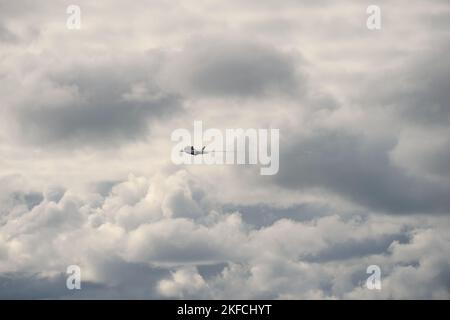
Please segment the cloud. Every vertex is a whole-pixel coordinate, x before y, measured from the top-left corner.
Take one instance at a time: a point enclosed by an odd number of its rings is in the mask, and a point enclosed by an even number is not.
[[[45,74],[36,78],[34,82],[28,84],[29,88],[23,92],[24,101],[10,109],[18,125],[19,136],[32,143],[43,146],[92,146],[111,147],[129,141],[145,139],[152,122],[159,121],[178,112],[182,109],[179,97],[170,93],[166,93],[157,87],[151,79],[151,69],[148,62],[144,60],[137,63],[127,63],[119,65],[113,62],[100,66],[81,65],[77,66],[69,66],[63,73]]]
[[[178,89],[186,95],[194,95],[218,97],[256,97],[271,94],[295,95],[300,94],[304,89],[302,82],[302,77],[295,59],[292,55],[278,50],[271,45],[237,38],[229,39],[225,36],[218,35],[214,37],[209,37],[192,40],[180,53],[174,54],[168,63],[163,75],[168,85]]]
[[[170,2],[150,1],[133,5],[116,0],[103,4],[79,0],[82,13],[82,29],[66,29],[66,3],[0,2],[0,102],[0,296],[6,298],[141,298],[394,299],[402,298],[449,299],[449,182],[448,35],[445,27],[448,5],[442,0],[431,1],[424,6],[406,1],[382,1],[382,30],[366,30],[366,5],[352,1],[334,3],[327,0],[306,4],[295,1],[258,1]],[[177,128],[192,128],[193,120],[202,120],[205,126],[222,130],[234,128],[280,128],[280,171],[275,177],[261,177],[255,166],[175,166],[170,159],[170,133]],[[82,271],[82,290],[69,291],[65,286],[67,265],[78,264]],[[366,289],[367,266],[374,264],[381,266],[382,291]]]
[[[450,288],[444,284],[449,261],[443,253],[449,241],[442,218],[412,220],[384,216],[356,215],[344,219],[338,215],[327,215],[307,221],[298,221],[282,218],[258,229],[240,219],[245,213],[223,212],[220,206],[205,207],[206,199],[192,197],[197,187],[188,173],[181,171],[165,178],[166,185],[159,184],[157,175],[152,179],[130,176],[128,180],[116,183],[107,196],[97,195],[98,199],[74,194],[70,189],[56,202],[49,199],[1,226],[0,251],[0,272],[4,280],[13,277],[16,281],[29,283],[14,296],[73,298],[90,297],[145,297],[212,298],[342,298],[348,296],[365,298],[369,293],[362,286],[366,278],[365,269],[369,264],[379,264],[384,272],[386,291],[380,294],[396,298],[414,295],[413,290],[396,289],[398,285],[408,282],[415,272],[398,274],[405,268],[428,268],[433,276],[421,276],[419,285],[433,290],[439,278],[444,281],[439,290],[430,296],[437,298],[449,297]],[[164,215],[166,203],[157,195],[175,192],[181,185],[189,191],[185,195],[195,202],[200,212],[194,216],[178,217]],[[84,287],[79,294],[62,290],[65,268],[71,264],[81,265]],[[123,212],[146,212],[145,207],[154,212],[131,224],[123,221]],[[220,268],[208,276],[202,272],[204,266],[217,266],[221,264]],[[426,296],[430,291],[418,290],[417,297]],[[30,289],[34,282],[42,291]]]
[[[285,145],[281,155],[280,174],[274,178],[280,185],[292,188],[322,188],[327,191],[334,192],[374,210],[395,213],[445,213],[450,211],[450,203],[445,195],[450,191],[449,181],[436,181],[423,176],[419,176],[411,174],[396,165],[390,160],[389,153],[393,147],[392,143],[374,142],[364,138],[362,134],[347,133],[343,130],[321,130],[302,140],[296,140],[289,145]]]
[[[16,35],[9,30],[4,24],[0,24],[0,43],[2,42],[7,42],[5,43],[17,41],[17,39]]]
[[[440,46],[427,50],[402,64],[371,76],[366,88],[361,92],[352,94],[357,99],[344,103],[340,102],[332,109],[310,108],[298,125],[303,129],[289,127],[284,129],[280,160],[280,173],[273,179],[278,185],[295,190],[307,190],[316,189],[336,195],[374,211],[397,214],[412,214],[417,213],[446,214],[450,211],[450,203],[446,194],[450,193],[450,183],[446,164],[448,145],[448,124],[450,120],[447,110],[448,103],[446,97],[447,70],[446,62],[438,62],[446,48]],[[389,77],[389,86],[384,85]]]
[[[404,118],[404,120],[413,121],[420,124],[425,124],[434,126],[439,125],[448,125],[450,113],[448,86],[450,79],[449,73],[450,69],[450,61],[447,59],[441,59],[449,50],[448,44],[437,42],[430,48],[424,48],[423,52],[407,59],[404,64],[394,69],[387,70],[386,74],[382,75],[376,74],[375,79],[371,79],[370,88],[361,97],[365,102],[378,107],[389,106],[398,112],[399,116]],[[390,86],[386,86],[382,85],[382,79],[390,78]]]
[[[172,280],[164,279],[159,282],[158,286],[158,290],[162,296],[182,298],[186,296],[189,297],[193,297],[193,294],[198,294],[199,292],[207,289],[207,285],[202,276],[198,273],[196,269],[191,267],[186,267],[188,268],[183,268],[176,271],[172,274]]]

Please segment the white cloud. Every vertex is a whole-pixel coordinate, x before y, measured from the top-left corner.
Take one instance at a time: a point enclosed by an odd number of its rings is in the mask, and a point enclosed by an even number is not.
[[[170,297],[249,298],[309,298],[420,297],[445,298],[450,293],[446,281],[449,259],[445,252],[450,240],[445,231],[449,224],[444,217],[421,218],[414,222],[402,217],[360,215],[344,218],[337,215],[328,215],[301,222],[288,219],[280,219],[269,225],[259,228],[244,222],[241,217],[246,213],[229,213],[221,211],[221,206],[204,208],[205,199],[192,197],[193,191],[199,187],[188,184],[193,177],[183,170],[165,178],[157,177],[151,179],[130,175],[128,180],[116,183],[105,197],[97,195],[101,200],[76,195],[69,190],[56,202],[43,198],[42,202],[1,226],[0,251],[0,269],[1,273],[30,272],[53,276],[63,273],[68,264],[79,264],[82,268],[84,280],[103,286],[124,286],[131,294],[142,289],[132,282],[124,283],[119,280],[125,276],[114,267],[120,261],[121,269],[132,269],[141,264],[173,271],[170,276],[161,275],[149,290],[152,295]],[[371,264],[379,264],[383,272],[383,291],[376,294],[362,287],[366,280],[365,268]],[[197,215],[182,217],[164,215],[164,210],[178,209],[188,200],[198,208]],[[212,265],[225,262],[225,268],[216,275],[204,278],[195,266]],[[167,194],[178,192],[180,185],[185,189],[185,196],[169,204],[163,200]],[[152,275],[143,273],[139,276],[145,278]]]
[[[177,270],[171,274],[172,279],[164,279],[159,282],[158,287],[158,291],[165,297],[178,298],[191,297],[207,289],[207,285],[202,277],[197,271],[194,267],[186,267]]]

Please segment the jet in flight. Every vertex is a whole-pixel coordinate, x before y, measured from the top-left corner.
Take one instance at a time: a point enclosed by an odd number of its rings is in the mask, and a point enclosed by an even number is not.
[[[193,147],[195,146],[187,146],[180,152],[184,152],[186,153],[194,156],[203,154],[207,154],[209,152],[205,151],[206,146],[203,146],[201,150],[197,150]]]

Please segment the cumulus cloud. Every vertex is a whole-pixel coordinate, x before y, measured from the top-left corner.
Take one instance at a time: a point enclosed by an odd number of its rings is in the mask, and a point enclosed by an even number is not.
[[[366,266],[378,263],[385,274],[385,290],[375,297],[426,297],[440,280],[439,289],[428,297],[447,298],[450,289],[446,281],[449,259],[444,253],[449,242],[440,218],[411,222],[406,219],[357,215],[345,219],[337,215],[328,215],[301,222],[282,218],[269,225],[259,228],[244,222],[241,217],[245,212],[226,212],[206,206],[204,200],[192,196],[195,184],[186,182],[193,178],[181,170],[166,179],[169,183],[152,187],[152,179],[130,176],[128,180],[115,184],[109,195],[95,199],[74,194],[69,190],[58,200],[45,199],[31,210],[26,210],[18,217],[2,225],[0,268],[4,281],[29,284],[23,287],[24,292],[16,290],[18,296],[71,298],[70,293],[62,291],[56,283],[64,280],[65,268],[71,264],[80,264],[87,285],[80,294],[72,297],[120,297],[120,290],[128,297],[217,298],[340,298],[349,297],[362,298],[371,295],[364,286]],[[185,196],[198,205],[198,215],[187,217],[165,216],[163,212],[167,205],[155,195],[175,193],[180,184],[190,192]],[[142,207],[151,208],[152,215],[140,216],[141,220],[138,224],[135,216],[132,224],[123,219],[124,212],[143,213]],[[223,262],[221,271],[205,276],[199,271],[202,266],[213,266]],[[424,289],[415,292],[403,287],[413,280]],[[30,289],[34,284],[42,283],[41,290]]]
[[[164,296],[171,297],[175,297],[182,298],[186,296],[192,296],[206,289],[206,283],[200,274],[195,270],[197,269],[190,267],[192,268],[183,268],[176,271],[172,274],[172,279],[164,279],[159,282],[158,287],[159,292]]]

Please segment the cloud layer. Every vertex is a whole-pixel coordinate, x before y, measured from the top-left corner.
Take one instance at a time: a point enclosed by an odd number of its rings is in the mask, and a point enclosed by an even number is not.
[[[448,38],[450,8],[445,1],[380,1],[383,25],[380,31],[369,31],[365,25],[367,4],[356,1],[305,3],[294,1],[208,1],[152,1],[130,4],[114,0],[99,4],[80,0],[82,29],[69,31],[65,24],[67,2],[38,4],[30,0],[0,4],[0,298],[140,298],[395,299],[402,298],[449,299],[450,295],[450,262],[448,229],[450,225],[449,55]],[[280,128],[280,171],[273,177],[260,176],[255,166],[175,166],[171,161],[171,132],[178,128],[192,129],[194,119],[203,121],[204,128]],[[66,268],[74,263],[82,268],[82,290],[66,290]],[[365,286],[369,265],[378,265],[382,272],[382,290],[370,290]]]
[[[125,181],[115,184],[108,195],[90,194],[85,198],[68,190],[57,196],[50,192],[43,194],[41,202],[30,205],[24,198],[16,201],[1,228],[1,259],[2,286],[14,286],[17,297],[47,298],[58,297],[88,297],[92,296],[121,297],[120,292],[125,286],[126,296],[137,297],[145,289],[146,298],[228,298],[447,298],[449,291],[448,276],[449,258],[446,252],[450,239],[447,232],[448,221],[440,217],[411,219],[361,214],[344,217],[334,214],[302,221],[285,218],[280,213],[276,222],[260,228],[243,221],[244,212],[227,212],[218,210],[206,197],[196,197],[198,187],[186,171],[179,171],[162,181],[157,176],[153,179],[131,176]],[[73,263],[81,266],[84,288],[73,294],[62,289],[65,268]],[[383,290],[379,292],[368,291],[365,286],[366,267],[372,264],[383,265]],[[11,292],[5,291],[2,297],[12,297]],[[19,197],[12,192],[9,197]],[[180,207],[191,209],[179,211]]]

